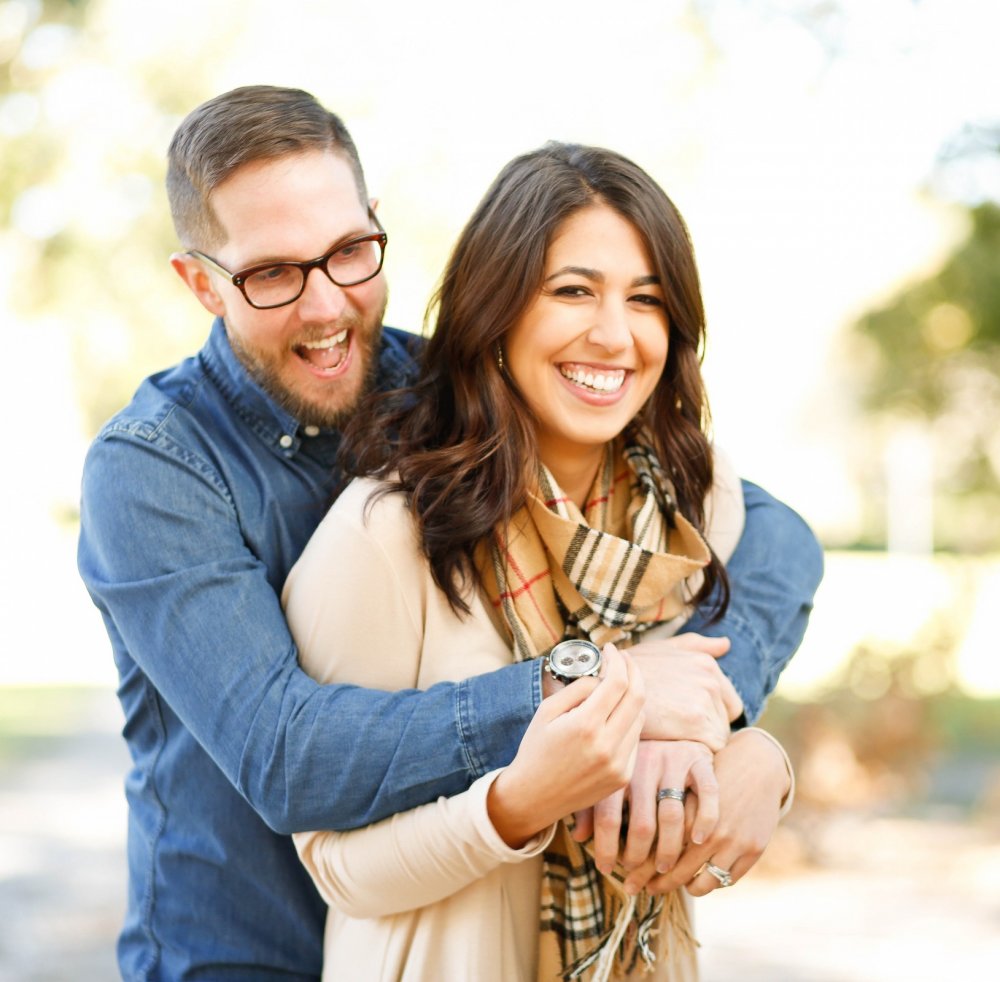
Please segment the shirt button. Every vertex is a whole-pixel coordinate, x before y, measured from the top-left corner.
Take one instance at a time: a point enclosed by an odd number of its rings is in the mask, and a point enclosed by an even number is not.
[[[320,431],[319,427],[312,425],[307,425],[304,429],[304,434],[310,437],[315,437],[319,435]]]
[[[293,442],[294,442],[292,437],[286,434],[281,436],[278,442],[281,447],[286,449],[292,446]]]

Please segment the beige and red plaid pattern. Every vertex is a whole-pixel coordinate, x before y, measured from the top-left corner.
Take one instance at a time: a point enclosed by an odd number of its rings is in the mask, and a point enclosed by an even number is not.
[[[700,571],[709,561],[709,550],[702,537],[674,507],[672,489],[652,451],[642,444],[617,441],[605,457],[583,511],[563,494],[549,472],[542,466],[537,490],[510,523],[506,535],[499,529],[489,547],[480,551],[479,562],[489,600],[505,626],[517,660],[536,657],[567,637],[587,637],[600,647],[609,642],[626,645],[637,633],[679,614],[700,584]]]
[[[672,486],[641,432],[627,442],[622,437],[608,448],[583,512],[566,497],[545,467],[540,468],[539,487],[513,519],[504,537],[502,529],[476,557],[497,624],[507,632],[516,660],[538,657],[565,638],[584,637],[601,646],[609,642],[627,647],[643,630],[681,614],[700,585],[701,571],[711,557],[704,539],[675,508]],[[634,901],[623,893],[621,869],[608,878],[599,872],[588,851],[574,841],[563,823],[546,854],[542,896],[542,937],[539,977],[594,978],[631,971],[640,956],[648,966],[657,956],[654,947],[669,960],[693,945],[682,902],[640,895]]]

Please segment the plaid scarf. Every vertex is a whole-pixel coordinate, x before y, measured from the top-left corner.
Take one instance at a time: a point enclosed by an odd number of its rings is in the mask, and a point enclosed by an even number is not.
[[[628,441],[621,437],[608,448],[582,513],[562,492],[546,468],[540,467],[538,488],[508,526],[477,552],[477,563],[495,619],[509,637],[516,660],[537,657],[565,638],[584,637],[598,644],[630,645],[646,629],[682,614],[700,585],[701,569],[710,561],[708,546],[695,529],[676,509],[672,485],[641,432]],[[544,858],[539,978],[604,979],[634,970],[640,957],[650,967],[659,953],[681,966],[694,947],[682,897],[627,896],[623,891],[624,871],[619,866],[609,878],[600,873],[587,849],[574,841],[562,822]]]

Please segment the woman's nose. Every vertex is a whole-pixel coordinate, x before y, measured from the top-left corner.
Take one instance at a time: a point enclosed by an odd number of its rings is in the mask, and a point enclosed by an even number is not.
[[[609,351],[619,351],[632,346],[634,344],[628,320],[628,313],[624,305],[616,301],[607,300],[600,304],[595,321],[588,333],[588,341]]]

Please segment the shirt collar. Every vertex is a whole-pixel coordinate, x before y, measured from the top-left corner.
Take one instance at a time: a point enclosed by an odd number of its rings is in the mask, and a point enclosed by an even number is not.
[[[206,371],[238,414],[263,440],[285,456],[293,456],[302,445],[303,436],[311,441],[332,438],[339,442],[339,432],[302,426],[299,421],[276,402],[252,377],[232,349],[222,318],[216,317],[209,338],[199,356]],[[420,342],[416,337],[384,327],[375,387],[381,391],[406,385],[412,378],[415,355]]]

